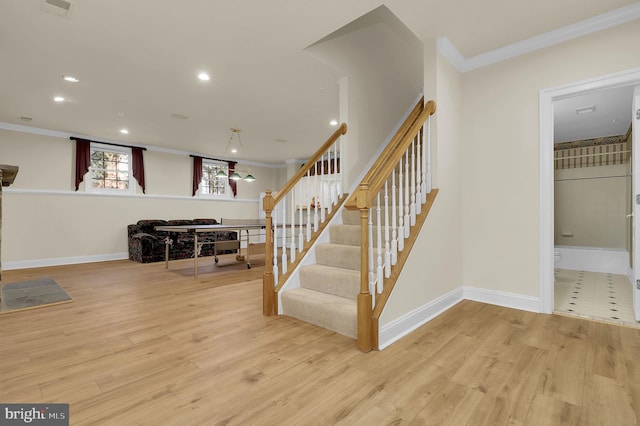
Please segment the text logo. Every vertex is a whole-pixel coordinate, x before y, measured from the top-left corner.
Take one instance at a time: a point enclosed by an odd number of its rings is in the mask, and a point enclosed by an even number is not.
[[[69,426],[69,404],[27,404],[0,404],[0,426],[21,425],[54,426]]]

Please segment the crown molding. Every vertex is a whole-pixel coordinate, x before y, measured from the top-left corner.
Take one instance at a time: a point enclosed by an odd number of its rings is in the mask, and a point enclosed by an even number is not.
[[[465,72],[477,69],[560,43],[622,24],[640,18],[640,1],[632,4],[556,30],[552,31],[491,51],[468,58],[464,58],[452,43],[445,37],[440,37],[437,41],[438,48],[441,54],[446,58],[461,72]]]
[[[67,139],[71,137],[79,137],[91,140],[95,142],[101,142],[115,144],[125,144],[146,149],[151,152],[152,151],[181,156],[185,156],[196,155],[205,157],[209,157],[209,154],[205,154],[149,145],[131,143],[127,141],[124,142],[119,140],[109,139],[71,133],[16,124],[3,122],[0,122],[0,129],[13,131]],[[235,161],[244,165],[268,168],[285,168],[284,164],[277,164],[256,162],[247,160],[226,158],[227,157],[216,157],[226,161]]]

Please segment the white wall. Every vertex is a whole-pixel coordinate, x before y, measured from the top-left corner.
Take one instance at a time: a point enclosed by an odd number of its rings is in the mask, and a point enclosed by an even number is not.
[[[463,108],[462,132],[464,143],[461,159],[462,167],[462,198],[463,284],[496,292],[507,292],[538,298],[540,287],[539,258],[539,119],[538,108],[540,90],[639,67],[640,53],[636,41],[640,39],[640,26],[637,21],[628,23],[464,74],[462,78]]]
[[[64,138],[0,129],[0,157],[3,164],[18,165],[20,169],[13,185],[3,191],[2,267],[6,269],[126,258],[128,253],[127,226],[141,219],[190,219],[202,217],[258,218],[258,194],[266,189],[280,188],[287,176],[284,163],[281,168],[241,164],[243,169],[250,169],[257,180],[251,183],[239,181],[237,199],[221,201],[191,197],[192,161],[188,155],[171,154],[150,149],[144,152],[146,186],[146,194],[142,194],[139,187],[136,195],[103,195],[84,192],[82,183],[79,191],[74,191],[73,173],[75,158],[73,142]]]

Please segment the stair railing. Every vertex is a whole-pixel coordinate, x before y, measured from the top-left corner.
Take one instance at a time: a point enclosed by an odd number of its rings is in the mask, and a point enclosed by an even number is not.
[[[431,140],[430,133],[431,117],[437,108],[433,100],[426,103],[421,99],[345,204],[347,210],[359,210],[361,226],[360,291],[357,301],[358,317],[358,327],[357,348],[366,352],[378,346],[378,328],[377,321],[416,237],[418,229],[411,229],[418,224],[420,228],[438,190],[432,190],[431,165]]]
[[[263,202],[266,234],[265,245],[265,272],[263,276],[263,315],[278,314],[278,293],[291,273],[311,246],[313,242],[338,210],[339,206],[344,202],[346,195],[343,191],[344,185],[341,169],[340,156],[342,152],[342,137],[347,131],[347,126],[344,122],[316,152],[276,194],[267,189]]]

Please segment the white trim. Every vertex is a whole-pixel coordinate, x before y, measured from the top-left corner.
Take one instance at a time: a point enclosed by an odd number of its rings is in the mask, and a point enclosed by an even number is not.
[[[462,288],[458,288],[412,311],[411,311],[383,326],[379,331],[379,349],[382,350],[401,338],[410,333],[463,300],[463,295]]]
[[[85,256],[78,256],[59,258],[40,259],[20,261],[5,261],[2,265],[3,270],[7,270],[22,269],[44,267],[66,265],[87,263],[100,262],[119,260],[124,260],[128,259],[128,253],[114,253],[110,254],[106,254]]]
[[[476,69],[516,57],[528,53],[615,26],[640,18],[640,2],[636,2],[630,5],[590,18],[565,27],[542,34],[484,53],[468,58],[464,58],[450,41],[445,37],[438,38],[438,45],[441,54],[451,62],[460,72],[464,72]]]
[[[436,41],[437,47],[439,51],[458,71],[462,72],[466,72],[466,60],[453,44],[452,44],[448,38],[443,36],[444,37],[439,37]]]
[[[514,293],[491,290],[476,287],[462,286],[464,299],[510,308],[537,313],[540,312],[540,302],[539,298]]]
[[[110,145],[97,142],[90,142],[90,156],[92,157],[95,152],[115,153],[127,155],[127,176],[128,174],[127,188],[123,189],[115,188],[94,188],[92,182],[95,170],[93,166],[89,164],[89,170],[85,175],[86,178],[84,188],[84,192],[92,193],[111,194],[135,194],[138,183],[139,184],[133,175],[133,161],[132,148],[128,147]]]
[[[198,197],[186,196],[164,195],[135,194],[123,193],[91,192],[55,190],[23,189],[9,187],[3,189],[3,194],[20,195],[64,196],[97,197],[135,198],[148,199],[179,200],[204,201],[230,202],[259,203],[260,199],[238,198],[231,198],[227,199],[219,198]]]
[[[539,138],[540,159],[539,188],[539,222],[540,228],[539,232],[540,284],[540,312],[552,314],[554,305],[553,290],[554,283],[553,268],[554,231],[553,152],[553,101],[585,93],[594,90],[613,88],[640,84],[640,67],[631,70],[572,83],[558,87],[541,90],[539,98],[539,115],[540,119]]]

